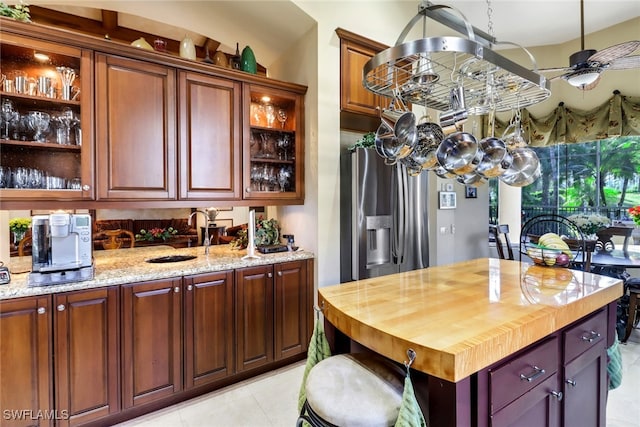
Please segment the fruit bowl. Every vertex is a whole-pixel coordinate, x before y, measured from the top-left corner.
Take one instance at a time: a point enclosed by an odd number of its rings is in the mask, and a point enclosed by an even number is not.
[[[550,248],[533,243],[526,243],[525,247],[526,249],[526,253],[535,264],[545,266],[552,266],[567,267],[569,264],[569,258],[561,249]]]

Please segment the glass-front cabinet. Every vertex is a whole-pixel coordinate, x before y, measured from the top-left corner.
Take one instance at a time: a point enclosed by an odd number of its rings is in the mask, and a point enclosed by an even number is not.
[[[243,181],[245,190],[244,199],[275,199],[294,203],[298,201],[302,202],[304,197],[304,163],[303,108],[303,95],[292,92],[251,84],[245,86],[245,128]]]
[[[0,41],[0,167],[0,196],[3,200],[50,199],[93,199],[92,148],[91,128],[92,94],[91,51],[10,34],[2,34]]]

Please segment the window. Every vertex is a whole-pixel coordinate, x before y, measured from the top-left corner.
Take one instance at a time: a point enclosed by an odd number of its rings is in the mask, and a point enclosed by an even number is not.
[[[627,209],[632,206],[640,205],[640,136],[626,136],[579,144],[563,144],[546,147],[534,148],[540,160],[543,173],[537,181],[522,189],[522,208],[524,221],[540,213],[557,213],[563,215],[570,215],[577,211],[595,212],[616,220],[627,219]]]

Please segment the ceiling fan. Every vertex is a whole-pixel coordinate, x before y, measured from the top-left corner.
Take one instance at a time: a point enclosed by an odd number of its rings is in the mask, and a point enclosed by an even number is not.
[[[594,88],[600,80],[602,72],[606,70],[616,70],[640,68],[640,55],[628,56],[640,47],[640,41],[636,40],[625,42],[608,47],[598,51],[584,48],[584,0],[580,0],[581,28],[581,50],[573,54],[569,58],[570,65],[566,67],[543,69],[537,70],[540,72],[555,72],[562,71],[565,73],[548,79],[551,81],[561,78],[573,86],[582,90],[590,90]]]

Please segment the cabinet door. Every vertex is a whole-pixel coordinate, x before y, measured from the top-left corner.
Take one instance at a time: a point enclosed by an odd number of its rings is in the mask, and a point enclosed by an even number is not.
[[[60,421],[58,425],[67,426],[80,424],[107,416],[119,411],[119,350],[118,287],[58,294],[54,296],[55,318],[55,335],[56,409],[66,411],[69,418]]]
[[[177,170],[176,165],[175,70],[171,68],[113,56],[98,54],[96,58],[96,116],[98,192],[98,199],[174,199],[176,195]]]
[[[248,119],[244,121],[243,172],[244,199],[258,200],[272,204],[302,204],[304,200],[304,101],[303,94],[261,86],[246,84],[243,90],[244,102],[243,116]]]
[[[580,427],[604,427],[606,423],[606,396],[608,387],[607,382],[607,358],[605,345],[602,341],[601,344],[590,349],[564,367],[564,402],[563,425],[567,427],[573,426]]]
[[[202,199],[210,200],[223,199],[227,201],[241,198],[241,118],[240,112],[241,94],[241,85],[237,82],[219,79],[196,73],[179,72],[179,100],[180,106],[179,129],[180,198],[193,200]]]
[[[0,302],[0,336],[2,343],[0,347],[0,407],[3,411],[2,418],[2,426],[31,426],[35,422],[31,419],[40,412],[51,415],[52,405],[52,390],[51,329],[50,296],[42,296]],[[53,419],[49,417],[38,420],[40,426],[53,426]],[[60,419],[65,416],[60,412]]]
[[[559,376],[557,372],[544,381],[502,409],[491,416],[491,427],[549,427],[560,426],[560,418],[562,394],[560,391]]]
[[[27,200],[37,204],[39,200],[75,200],[92,199],[94,195],[93,137],[91,132],[93,119],[93,77],[91,61],[91,51],[10,34],[3,33],[0,43],[0,60],[4,84],[0,98],[3,107],[0,119],[0,197],[5,203],[14,200]],[[65,73],[71,84],[63,92],[61,83],[61,73]],[[44,62],[35,58],[34,52],[47,55],[49,60]]]
[[[184,299],[184,325],[185,385],[187,389],[219,380],[231,375],[234,371],[233,348],[234,343],[233,330],[233,271],[228,271],[188,277],[184,279],[185,294]]]
[[[173,394],[182,389],[181,328],[181,279],[166,279],[122,286],[122,333],[123,407],[127,408],[144,404]]]
[[[306,321],[310,308],[307,302],[307,266],[306,261],[295,261],[274,265],[275,276],[275,360],[297,355],[306,351],[309,340]]]
[[[342,40],[341,41],[341,110],[376,117],[380,116],[383,100],[380,96],[376,95],[365,88],[362,83],[363,77],[363,68],[366,63],[381,50],[374,47],[370,46],[350,40]]]
[[[236,307],[237,359],[236,368],[238,372],[266,365],[274,360],[273,335],[274,331],[273,284],[273,267],[269,265],[246,268],[236,270]]]

